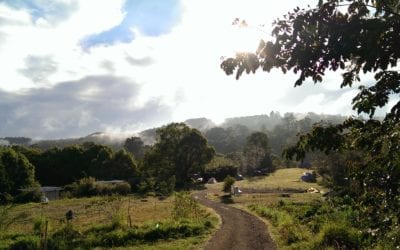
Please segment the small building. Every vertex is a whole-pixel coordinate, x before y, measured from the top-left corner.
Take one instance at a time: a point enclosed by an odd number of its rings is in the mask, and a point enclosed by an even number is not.
[[[213,184],[217,183],[217,182],[216,178],[212,177],[208,179],[207,183],[209,184]]]
[[[99,184],[107,184],[112,185],[119,184],[127,182],[123,180],[109,180],[107,181],[97,181],[94,183]]]
[[[302,181],[307,182],[316,182],[316,176],[312,173],[308,172],[304,172],[302,176],[300,177]]]
[[[40,187],[40,190],[45,197],[49,200],[56,200],[60,198],[60,191],[64,189],[60,187],[50,186],[42,186],[44,187]]]

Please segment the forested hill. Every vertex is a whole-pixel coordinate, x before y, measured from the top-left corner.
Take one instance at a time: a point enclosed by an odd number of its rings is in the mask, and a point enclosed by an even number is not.
[[[225,128],[232,127],[236,125],[242,125],[248,128],[253,131],[266,131],[264,130],[272,131],[276,126],[284,123],[286,119],[291,119],[300,120],[306,118],[310,119],[310,122],[313,123],[324,121],[329,123],[336,124],[343,122],[347,117],[339,115],[316,114],[311,112],[307,113],[286,113],[282,115],[278,112],[271,111],[269,115],[265,114],[263,115],[259,115],[239,117],[227,118],[223,124],[220,126]]]
[[[281,146],[286,143],[293,140],[297,133],[306,131],[311,128],[312,124],[321,121],[334,124],[340,123],[346,119],[346,116],[309,113],[286,113],[282,115],[278,112],[272,112],[269,114],[227,118],[222,124],[216,125],[212,120],[205,118],[199,118],[189,119],[185,121],[186,124],[201,131],[209,141],[209,143],[215,147],[217,151],[223,153],[232,152],[242,148],[247,137],[254,131],[261,131],[266,133],[270,136],[272,150],[278,151]],[[136,135],[114,135],[100,132],[96,132],[84,137],[46,140],[35,140],[25,137],[5,137],[0,139],[1,144],[5,145],[9,144],[18,145],[32,145],[44,149],[48,149],[54,147],[59,147],[61,148],[72,145],[90,142],[107,145],[114,149],[119,149],[124,147],[126,138],[133,136],[139,136],[145,144],[151,144],[155,142],[156,128],[152,128],[143,131]]]

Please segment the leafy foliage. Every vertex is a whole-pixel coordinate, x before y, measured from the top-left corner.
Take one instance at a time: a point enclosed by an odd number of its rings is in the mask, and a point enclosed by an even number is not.
[[[99,195],[107,195],[118,194],[125,195],[131,192],[131,186],[126,182],[117,183],[113,184],[108,184],[96,183],[96,179],[92,177],[85,177],[71,184],[66,186],[65,190],[75,197],[89,197]]]
[[[194,174],[203,172],[207,163],[211,161],[215,153],[213,148],[207,145],[207,141],[198,130],[189,127],[183,123],[172,123],[157,130],[158,139],[156,144],[146,154],[143,161],[143,169],[147,178],[155,178],[156,185],[162,184],[162,182],[174,178],[175,186],[179,188],[185,187],[192,182],[191,181],[190,177]]]
[[[352,206],[364,214],[359,219],[365,223],[365,227],[376,231],[383,237],[386,231],[399,224],[400,196],[400,164],[398,150],[400,143],[399,123],[400,117],[400,102],[398,98],[400,91],[400,75],[396,67],[400,57],[400,11],[398,1],[368,1],[321,0],[315,9],[295,9],[282,19],[276,19],[272,34],[276,38],[272,41],[261,41],[256,53],[244,55],[240,54],[235,58],[228,58],[220,66],[228,74],[236,73],[236,79],[244,72],[249,73],[261,69],[268,72],[273,68],[279,68],[285,73],[290,70],[300,75],[294,85],[299,87],[310,77],[314,83],[322,82],[326,71],[340,71],[342,75],[341,88],[350,87],[361,81],[361,74],[370,73],[374,75],[375,81],[365,86],[360,84],[358,94],[352,99],[353,109],[360,113],[368,115],[369,119],[364,121],[351,118],[339,125],[316,124],[310,133],[301,136],[296,145],[283,153],[288,157],[304,158],[306,153],[311,150],[320,150],[326,153],[349,151],[361,152],[364,156],[362,161],[351,161],[347,164],[351,187],[357,191],[352,194],[355,202]],[[382,120],[374,120],[375,110],[388,106],[390,99],[395,103]],[[398,235],[392,239],[398,241]]]
[[[130,137],[125,140],[124,148],[129,152],[133,154],[137,159],[141,159],[143,157],[144,153],[144,143],[140,137]]]
[[[205,179],[203,180],[207,180],[212,177],[213,177],[218,181],[223,181],[223,179],[229,175],[232,176],[237,176],[238,172],[238,167],[235,162],[225,157],[221,156],[216,156],[207,164],[204,172],[201,176]]]
[[[257,169],[265,169],[267,173],[273,172],[275,168],[273,165],[272,160],[270,155],[269,142],[268,136],[262,132],[254,132],[247,138],[247,142],[244,151],[244,155],[246,159],[247,163],[247,167],[246,172],[251,175],[253,171]]]
[[[75,181],[83,178],[89,176],[104,180],[117,179],[125,180],[133,184],[138,182],[139,175],[138,168],[135,161],[130,154],[123,150],[115,152],[110,148],[104,145],[100,145],[92,143],[84,143],[86,144],[70,146],[63,148],[53,148],[42,152],[34,148],[28,148],[19,146],[13,147],[15,150],[24,154],[35,167],[37,180],[43,185],[52,185],[59,186],[69,184]]]
[[[210,145],[213,145],[216,151],[220,153],[224,153],[224,154],[242,150],[246,142],[246,138],[250,135],[251,132],[247,126],[243,125],[236,124],[227,128],[217,127],[212,128],[205,132],[205,136],[207,139]]]
[[[224,180],[223,188],[222,191],[225,192],[230,192],[231,190],[231,188],[235,182],[235,178],[231,177],[232,176],[227,176]]]
[[[7,202],[7,195],[15,195],[20,192],[20,189],[32,187],[36,185],[34,178],[34,167],[23,154],[15,151],[11,148],[1,147],[0,150],[0,193],[4,200],[0,202]]]

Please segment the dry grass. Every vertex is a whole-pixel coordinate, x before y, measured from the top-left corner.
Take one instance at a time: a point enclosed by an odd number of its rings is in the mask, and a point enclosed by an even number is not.
[[[283,169],[279,169],[275,172],[267,176],[263,176],[250,178],[242,181],[237,181],[234,186],[238,186],[242,188],[267,189],[278,189],[276,190],[285,189],[295,189],[304,190],[313,187],[319,189],[323,188],[316,183],[308,183],[301,180],[300,178],[303,173],[307,171],[307,169],[297,168],[287,168]]]
[[[235,196],[232,198],[235,204],[238,205],[246,206],[250,204],[272,205],[276,204],[281,201],[299,203],[309,203],[315,200],[321,200],[323,199],[321,194],[307,193],[296,193],[292,194],[288,197],[282,197],[281,194],[273,193],[268,193],[266,194],[244,194],[239,196]]]
[[[23,215],[21,219],[12,224],[7,230],[6,234],[32,234],[34,221],[42,216],[49,220],[49,233],[53,232],[61,227],[67,211],[72,210],[75,216],[72,222],[75,228],[80,231],[84,231],[96,225],[107,224],[111,224],[113,216],[118,213],[122,215],[122,223],[129,226],[128,207],[131,221],[133,226],[138,226],[152,222],[170,219],[174,204],[174,196],[161,200],[154,197],[140,198],[132,196],[116,196],[114,197],[99,197],[72,199],[65,199],[52,201],[47,204],[30,203],[16,206],[12,208],[9,214],[10,219]],[[174,240],[162,240],[146,244],[116,248],[112,249],[147,249],[201,249],[207,241],[219,226],[219,225],[205,234],[187,238]],[[215,220],[219,217],[212,209],[204,208]],[[95,248],[99,250],[105,248]]]
[[[10,226],[9,231],[21,233],[27,233],[32,232],[32,226],[35,219],[42,216],[48,219],[50,224],[50,231],[54,230],[60,227],[65,221],[65,213],[71,209],[74,214],[73,224],[77,229],[84,230],[95,224],[110,223],[113,217],[116,213],[120,213],[123,219],[124,223],[129,223],[128,210],[130,206],[129,213],[133,225],[137,225],[154,220],[161,220],[169,218],[171,214],[173,198],[169,198],[161,201],[153,197],[141,199],[130,196],[122,197],[112,197],[98,197],[74,199],[67,199],[52,201],[47,204],[31,203],[15,206],[10,213],[10,218],[19,217],[23,218]]]
[[[297,168],[287,168],[283,169],[279,169],[268,176],[262,176],[249,178],[241,181],[235,181],[234,186],[239,186],[239,189],[251,189],[256,192],[253,194],[245,194],[232,198],[237,203],[254,203],[254,201],[267,202],[265,203],[276,202],[283,199],[291,200],[295,202],[308,202],[313,199],[321,199],[321,194],[313,194],[305,193],[291,194],[289,198],[280,197],[281,193],[286,191],[284,190],[293,190],[304,191],[311,187],[313,187],[319,190],[324,190],[324,188],[316,183],[308,183],[301,180],[300,177],[307,169]],[[222,191],[223,181],[215,184],[206,184],[209,199],[218,200],[220,196],[224,194]],[[256,191],[271,191],[271,193],[259,193]],[[278,193],[272,193],[276,191]]]

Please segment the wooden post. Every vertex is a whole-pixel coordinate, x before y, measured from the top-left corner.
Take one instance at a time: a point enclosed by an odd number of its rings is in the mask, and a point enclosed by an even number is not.
[[[48,228],[48,221],[47,219],[45,225],[44,240],[43,249],[46,250],[47,250],[47,244]]]

